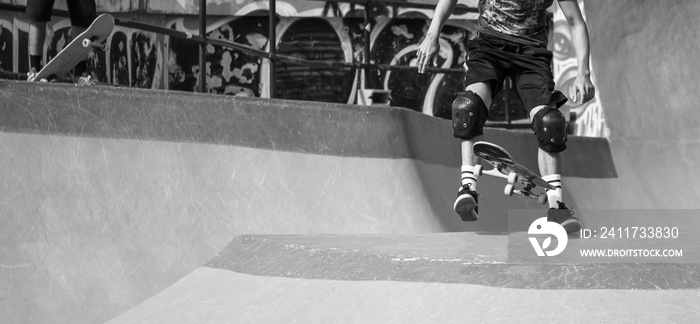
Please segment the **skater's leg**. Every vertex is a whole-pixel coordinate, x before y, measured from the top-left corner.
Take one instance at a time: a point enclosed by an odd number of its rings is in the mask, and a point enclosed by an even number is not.
[[[30,80],[32,79],[34,74],[42,69],[43,52],[46,35],[46,31],[47,23],[51,20],[54,1],[50,0],[34,1],[27,1],[25,9],[25,16],[29,21],[28,50],[30,58],[29,67]]]
[[[464,92],[459,94],[453,103],[452,110],[453,114],[452,118],[454,131],[454,136],[461,139],[461,154],[462,158],[461,175],[461,186],[456,200],[454,205],[454,209],[464,221],[474,221],[478,219],[478,195],[476,191],[477,178],[474,173],[474,168],[478,161],[471,148],[475,142],[483,139],[483,129],[491,102],[491,88],[487,83],[481,82],[469,85]]]
[[[562,113],[558,109],[540,105],[531,110],[530,116],[534,131],[539,143],[538,154],[538,163],[541,176],[546,180],[552,180],[558,182],[555,190],[548,190],[547,194],[550,208],[558,208],[558,203],[562,202],[561,173],[561,152],[566,149],[566,122]]]
[[[46,36],[46,30],[47,22],[43,21],[31,21],[29,27],[29,45],[28,49],[30,57],[30,64],[29,68],[30,72],[35,73],[41,70],[42,66],[43,49]]]
[[[559,223],[566,229],[567,233],[574,233],[580,231],[580,223],[578,219],[573,216],[573,212],[567,208],[563,201],[563,188],[561,174],[561,154],[566,148],[566,122],[562,113],[557,109],[544,106],[539,106],[531,111],[531,122],[539,143],[538,154],[538,160],[539,170],[542,178],[555,188],[546,191],[549,207],[548,216],[548,220]]]
[[[492,91],[490,86],[486,83],[481,82],[470,85],[466,88],[466,92],[470,92],[477,96],[482,101],[483,106],[476,104],[470,109],[477,111],[476,114],[485,114],[482,117],[483,121],[479,120],[475,121],[479,126],[473,126],[478,129],[468,134],[458,134],[457,126],[455,126],[455,136],[460,138],[462,140],[461,145],[462,168],[463,172],[465,168],[472,170],[473,168],[479,161],[472,151],[472,147],[475,142],[483,140],[483,132],[482,128],[486,118],[486,112],[492,101]],[[471,184],[474,191],[476,187],[476,177],[468,178],[468,183],[465,183],[465,178],[463,174],[462,185]],[[455,118],[453,118],[453,123],[456,123]],[[478,111],[483,109],[486,111]],[[471,113],[465,111],[466,114]]]
[[[67,2],[71,23],[71,39],[74,39],[88,28],[97,17],[96,4],[95,0],[76,0]],[[84,76],[87,70],[87,58],[78,62],[74,68],[74,77],[80,77]]]

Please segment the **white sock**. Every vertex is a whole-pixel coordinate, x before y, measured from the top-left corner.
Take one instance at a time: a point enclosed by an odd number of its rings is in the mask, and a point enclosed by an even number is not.
[[[477,178],[474,174],[474,166],[466,165],[462,165],[461,170],[461,178],[462,176],[461,182],[462,186],[469,186],[471,190],[475,191],[476,189]]]
[[[545,176],[541,178],[546,181],[556,189],[552,190],[547,190],[546,192],[548,199],[548,203],[550,208],[559,208],[559,202],[562,202],[563,198],[562,199],[563,194],[561,176],[560,174],[554,174],[552,175]]]

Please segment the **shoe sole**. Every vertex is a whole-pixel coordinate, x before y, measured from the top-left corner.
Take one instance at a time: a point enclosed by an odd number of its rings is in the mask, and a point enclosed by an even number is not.
[[[579,232],[581,228],[580,222],[578,220],[574,219],[569,219],[560,224],[565,230],[568,234],[574,234]]]
[[[478,220],[478,215],[475,210],[476,202],[474,198],[469,195],[465,194],[457,198],[454,205],[454,209],[456,213],[460,216],[463,221],[467,222],[474,221]]]

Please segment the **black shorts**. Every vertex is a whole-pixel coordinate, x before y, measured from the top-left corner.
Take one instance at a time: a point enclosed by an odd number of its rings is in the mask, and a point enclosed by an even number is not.
[[[508,76],[512,76],[515,85],[515,89],[529,113],[533,108],[542,105],[560,108],[568,99],[562,93],[554,89],[555,85],[551,66],[553,54],[548,49],[538,46],[522,44],[487,35],[482,34],[469,43],[469,58],[466,63],[468,68],[465,79],[465,86],[480,82],[490,83],[493,95]]]
[[[97,17],[95,0],[66,0],[72,26],[89,27],[96,17]],[[51,20],[53,6],[55,0],[27,0],[25,15],[26,18],[32,21],[47,22]]]

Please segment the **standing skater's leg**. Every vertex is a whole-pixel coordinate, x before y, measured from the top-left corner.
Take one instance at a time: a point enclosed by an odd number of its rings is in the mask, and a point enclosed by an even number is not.
[[[71,23],[71,37],[74,39],[89,27],[97,17],[96,5],[95,0],[76,0],[67,2]],[[87,59],[78,63],[74,68],[74,77],[78,78],[87,77]]]

